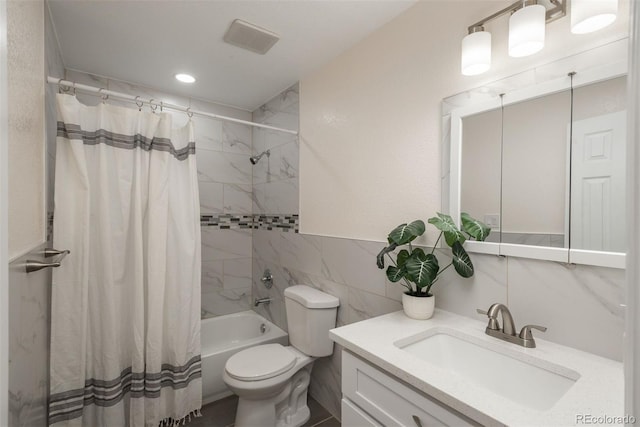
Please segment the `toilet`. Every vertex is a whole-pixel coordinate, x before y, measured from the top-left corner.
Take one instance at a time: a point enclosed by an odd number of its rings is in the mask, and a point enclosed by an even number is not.
[[[284,295],[290,346],[283,346],[279,344],[268,344],[252,347],[239,352],[228,359],[223,376],[224,382],[239,398],[235,423],[236,427],[258,426],[263,427],[297,427],[305,423],[311,417],[307,403],[307,394],[312,366],[315,358],[330,356],[333,352],[333,343],[329,337],[329,330],[335,327],[339,299],[335,297],[305,285],[297,285],[285,289]]]

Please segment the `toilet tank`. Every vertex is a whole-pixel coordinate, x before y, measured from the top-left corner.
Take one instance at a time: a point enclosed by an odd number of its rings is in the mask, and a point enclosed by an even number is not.
[[[339,299],[331,295],[305,285],[297,285],[285,289],[284,293],[289,339],[291,345],[309,356],[319,357],[328,356],[333,353],[333,342],[329,337],[329,330],[335,327]]]

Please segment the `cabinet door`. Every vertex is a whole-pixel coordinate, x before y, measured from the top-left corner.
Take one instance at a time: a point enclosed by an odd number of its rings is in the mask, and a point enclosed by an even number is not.
[[[443,426],[478,426],[475,422],[451,408],[403,383],[396,378],[384,372],[346,351],[343,351],[342,362],[343,371],[342,378],[343,397],[352,402],[384,426],[422,427]]]
[[[381,427],[381,425],[374,420],[367,414],[352,403],[345,399],[342,399],[342,418],[341,423],[342,427]]]

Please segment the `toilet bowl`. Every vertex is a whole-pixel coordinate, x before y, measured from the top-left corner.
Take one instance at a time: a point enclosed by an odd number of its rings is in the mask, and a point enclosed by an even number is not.
[[[307,403],[307,394],[313,362],[318,357],[330,356],[333,352],[333,344],[328,335],[329,330],[335,326],[336,317],[339,300],[332,296],[304,285],[298,285],[285,289],[285,302],[291,347],[278,344],[267,344],[253,347],[237,353],[227,361],[223,375],[223,379],[229,388],[240,397],[236,413],[235,426],[240,427],[258,426],[263,427],[298,427],[306,422],[310,415]]]

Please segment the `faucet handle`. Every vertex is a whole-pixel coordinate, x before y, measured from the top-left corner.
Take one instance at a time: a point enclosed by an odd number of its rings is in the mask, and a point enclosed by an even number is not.
[[[522,339],[530,340],[533,339],[532,332],[531,334],[531,329],[535,329],[540,331],[542,332],[546,332],[547,328],[543,326],[535,325],[525,325],[521,330],[519,336]]]
[[[476,310],[478,314],[487,315],[489,318],[489,322],[487,328],[493,330],[498,330],[501,328],[500,327],[496,318],[494,317],[489,316],[488,311],[477,308]]]

